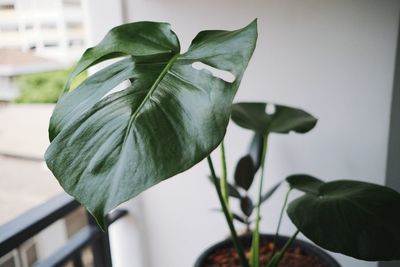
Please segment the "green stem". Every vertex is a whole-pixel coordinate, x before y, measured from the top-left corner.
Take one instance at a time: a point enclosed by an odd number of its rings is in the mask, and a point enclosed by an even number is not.
[[[280,228],[283,216],[284,211],[287,204],[288,198],[291,191],[291,189],[290,187],[285,196],[285,199],[281,210],[280,213],[278,224],[275,235],[274,240],[274,244],[276,245],[277,240],[279,233]],[[275,254],[275,248],[274,246],[273,255]]]
[[[265,135],[263,138],[262,156],[261,161],[261,173],[259,187],[258,198],[258,202],[256,208],[256,216],[255,223],[256,223],[252,238],[251,257],[251,266],[254,267],[259,267],[259,232],[260,210],[263,184],[265,168],[265,161],[267,149],[268,141],[268,135]]]
[[[221,153],[221,157],[222,173],[220,181],[220,185],[223,198],[229,210],[229,197],[227,181],[227,172],[226,159],[225,154],[224,141],[222,141],[220,145]]]
[[[217,181],[217,180],[214,167],[212,161],[211,156],[208,156],[207,159],[214,185],[215,185],[218,196],[220,203],[231,233],[231,238],[234,246],[239,256],[239,260],[242,267],[249,267],[249,265],[245,256],[243,247],[242,246],[238,239],[237,233],[234,226],[232,217],[224,200],[222,194],[221,189]]]
[[[279,252],[279,253],[273,256],[267,266],[268,267],[277,267],[282,259],[285,253],[291,244],[292,244],[299,232],[299,230],[297,230],[293,236],[286,242],[284,246]]]

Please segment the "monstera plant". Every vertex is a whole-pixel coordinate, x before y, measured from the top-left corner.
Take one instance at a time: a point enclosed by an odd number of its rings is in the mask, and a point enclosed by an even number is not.
[[[247,26],[236,31],[212,30],[199,32],[186,52],[181,52],[178,38],[167,23],[147,22],[130,23],[113,28],[97,46],[87,49],[72,72],[50,120],[49,133],[51,143],[45,154],[46,163],[66,192],[82,203],[94,217],[101,228],[106,230],[104,216],[121,203],[130,199],[152,186],[190,168],[202,160],[207,159],[218,196],[231,233],[233,246],[237,250],[240,266],[258,266],[260,207],[265,195],[261,194],[268,135],[272,133],[306,132],[313,128],[316,122],[315,118],[301,110],[276,105],[272,113],[266,111],[266,103],[243,103],[231,105],[256,45],[258,24],[254,21]],[[303,190],[304,195],[291,203],[288,208],[288,215],[301,232],[322,247],[361,259],[374,260],[398,259],[400,255],[400,218],[395,211],[400,209],[400,194],[388,188],[356,181],[340,181],[325,183],[311,176],[295,175],[287,179],[292,189]],[[220,145],[224,156],[223,140],[231,114],[234,121],[240,126],[256,133],[254,144],[256,154],[243,160],[237,175],[237,184],[248,189],[250,185],[247,174],[254,176],[256,168],[261,168],[258,202],[253,207],[256,211],[255,225],[250,263],[237,234],[228,200],[230,189],[227,179],[225,159],[223,163],[221,179],[216,176],[210,153]],[[91,75],[74,90],[69,89],[75,77],[90,67],[113,58],[113,63]],[[269,266],[277,266],[287,245],[273,259]],[[217,76],[218,71],[228,72],[234,79],[228,80]],[[195,67],[199,63],[203,68]]]
[[[269,137],[275,134],[297,133],[302,134],[306,133],[313,129],[317,122],[316,118],[301,109],[279,105],[263,103],[237,103],[233,105],[231,118],[237,125],[252,132],[254,136],[248,150],[247,154],[240,158],[233,173],[233,183],[228,182],[227,176],[224,147],[221,145],[222,172],[219,178],[212,167],[212,176],[221,196],[222,207],[228,211],[228,220],[237,221],[246,225],[247,232],[252,233],[248,250],[249,262],[241,265],[256,267],[260,266],[275,267],[279,265],[285,254],[294,241],[297,235],[301,232],[316,244],[328,250],[341,253],[358,259],[371,261],[400,259],[400,216],[396,211],[400,210],[400,194],[390,188],[360,181],[346,180],[340,180],[325,182],[310,175],[302,174],[296,174],[283,179],[289,185],[279,217],[277,228],[272,240],[276,245],[283,214],[287,206],[287,214],[297,228],[292,237],[287,239],[278,252],[274,250],[264,251],[264,262],[260,262],[260,205],[268,200],[282,182],[270,186],[268,191],[263,192],[267,149]],[[219,249],[227,254],[226,243],[222,242],[213,247],[213,250],[208,250],[199,258],[196,267],[211,266],[218,265],[218,260],[226,255],[213,251]],[[249,190],[258,174],[257,198],[253,201]],[[287,205],[290,193],[295,189],[301,191],[304,195],[292,201]],[[239,200],[241,213],[232,212],[230,208],[230,201]],[[321,259],[325,266],[339,266],[336,261],[324,255],[325,259]],[[269,237],[263,235],[263,243],[267,242]],[[296,255],[298,261],[300,261],[300,255]],[[251,215],[256,209],[256,216]],[[245,249],[239,246],[240,251]],[[247,243],[248,238],[243,241]]]

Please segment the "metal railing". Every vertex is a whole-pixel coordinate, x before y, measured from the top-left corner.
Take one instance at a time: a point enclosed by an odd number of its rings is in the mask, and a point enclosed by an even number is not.
[[[0,226],[0,258],[5,255],[16,249],[26,241],[30,239],[58,220],[63,218],[80,207],[80,204],[65,194],[61,194],[30,210],[6,224]],[[63,266],[68,262],[72,262],[75,267],[83,267],[82,254],[84,248],[90,247],[92,251],[94,267],[112,267],[108,232],[103,232],[99,229],[91,216],[87,214],[88,220],[88,224],[71,237],[63,246],[46,259],[42,259],[33,266],[38,267],[56,267]],[[116,210],[107,216],[107,223],[109,225],[127,214],[127,210]]]

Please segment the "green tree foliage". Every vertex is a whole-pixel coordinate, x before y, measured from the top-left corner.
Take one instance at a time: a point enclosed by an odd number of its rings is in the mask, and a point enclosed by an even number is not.
[[[15,103],[56,103],[63,89],[65,81],[68,77],[69,74],[73,68],[69,68],[69,69],[57,71],[39,73],[31,74],[24,75],[17,77],[17,84],[20,89],[20,95],[16,98]],[[87,73],[85,72],[77,77],[72,84],[72,88],[76,87],[87,77]]]

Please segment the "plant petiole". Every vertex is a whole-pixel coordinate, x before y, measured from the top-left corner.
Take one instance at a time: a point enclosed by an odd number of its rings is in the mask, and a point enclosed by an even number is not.
[[[264,178],[265,166],[265,161],[267,149],[268,141],[268,135],[264,135],[263,140],[262,154],[261,163],[261,172],[259,188],[258,196],[258,200],[256,208],[256,216],[255,223],[256,223],[252,238],[251,257],[251,266],[254,267],[259,267],[259,229],[260,213],[260,209],[262,194],[263,182]]]
[[[239,256],[239,260],[242,267],[250,267],[245,256],[243,247],[239,241],[233,222],[233,220],[230,211],[229,211],[225,201],[224,201],[220,186],[218,183],[216,176],[214,167],[212,161],[211,156],[208,156],[207,159],[209,167],[211,172],[211,176],[216,189],[217,193],[220,203],[231,233],[231,237],[234,247],[236,250]]]

